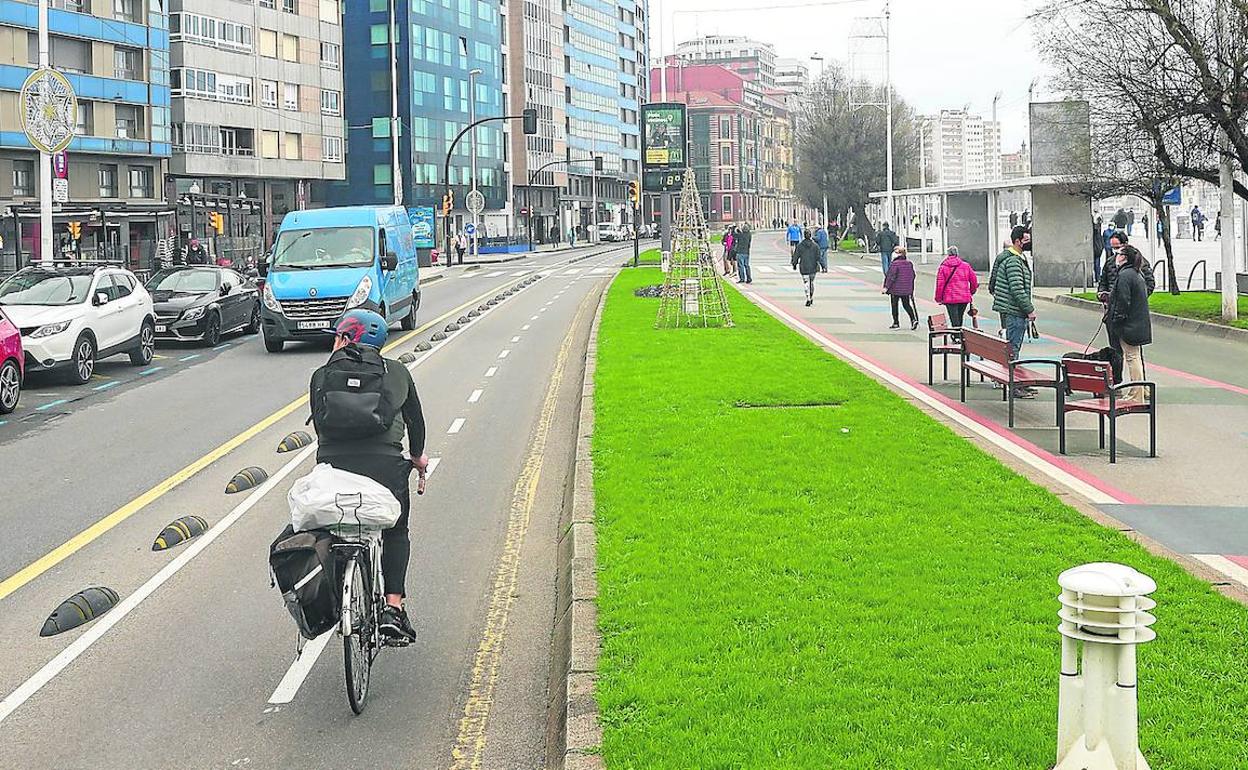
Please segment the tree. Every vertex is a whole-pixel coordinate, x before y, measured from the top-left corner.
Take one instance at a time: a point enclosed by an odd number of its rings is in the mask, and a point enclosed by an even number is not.
[[[873,229],[866,213],[868,194],[886,187],[886,120],[883,110],[869,107],[851,109],[849,95],[850,82],[845,72],[837,67],[829,67],[822,78],[814,84],[798,113],[796,140],[796,190],[799,197],[812,208],[822,208],[825,193],[831,211],[853,211],[860,232],[868,236]],[[894,95],[894,186],[903,186],[910,181],[912,157],[917,154],[917,133],[912,109]]]

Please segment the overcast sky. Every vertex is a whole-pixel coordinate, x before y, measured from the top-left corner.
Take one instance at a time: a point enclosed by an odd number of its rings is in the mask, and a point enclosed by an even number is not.
[[[1044,79],[1046,71],[1032,45],[1032,28],[1026,18],[1036,0],[892,0],[892,67],[894,83],[900,95],[924,113],[966,107],[989,118],[995,93],[1002,93],[998,116],[1003,125],[1003,150],[1012,151],[1025,139],[1027,91],[1033,78],[1041,78],[1035,97],[1045,99]],[[670,52],[677,41],[709,34],[742,34],[774,45],[780,57],[806,59],[817,53],[845,64],[849,55],[849,32],[855,17],[882,15],[883,0],[865,0],[849,3],[833,1],[824,6],[793,8],[775,7],[809,4],[815,0],[772,0],[765,9],[759,0],[651,0],[651,44],[657,46],[660,38],[658,25],[662,16],[667,16],[663,39],[664,49]],[[819,62],[806,61],[814,77],[818,74]],[[731,13],[724,9],[755,9]]]

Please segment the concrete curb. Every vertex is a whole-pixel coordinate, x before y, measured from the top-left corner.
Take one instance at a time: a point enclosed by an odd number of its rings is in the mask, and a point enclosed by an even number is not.
[[[572,479],[567,489],[557,551],[556,606],[548,732],[550,766],[567,770],[604,770],[605,762],[601,754],[602,732],[595,692],[597,666],[601,643],[597,625],[596,536],[594,525],[595,504],[592,474],[593,403],[599,329],[608,291],[603,290],[591,327],[586,355]]]
[[[1154,324],[1202,335],[1248,344],[1248,330],[1154,312],[1151,317]],[[1064,294],[1053,296],[1038,295],[1053,303],[1092,311],[1099,314],[1104,312],[1101,303]]]

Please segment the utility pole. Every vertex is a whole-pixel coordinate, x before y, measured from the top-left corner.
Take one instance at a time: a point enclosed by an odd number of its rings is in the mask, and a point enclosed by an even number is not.
[[[884,7],[885,41],[886,115],[887,132],[886,147],[886,175],[887,217],[895,224],[893,167],[893,88],[891,80],[891,19],[890,0],[885,0]]]
[[[1231,158],[1231,143],[1229,135],[1223,130],[1220,141],[1219,176],[1220,183],[1221,229],[1221,279],[1222,317],[1227,323],[1238,319],[1238,286],[1236,266],[1234,221],[1235,199],[1233,186],[1234,180],[1234,170]],[[1225,0],[1216,0],[1216,5],[1219,48],[1225,53],[1221,57],[1223,82],[1229,87],[1231,72],[1226,64],[1229,33]],[[1224,98],[1230,98],[1228,93]]]
[[[598,219],[598,204],[597,171],[598,159],[596,147],[596,136],[591,138],[592,144],[591,160],[592,201],[590,235],[589,233],[589,244],[596,244],[598,241],[598,233],[597,229]]]
[[[53,262],[52,183],[51,154],[39,151],[40,179],[40,262],[44,265],[49,265]],[[49,0],[39,0],[38,60],[40,69],[48,68],[49,64],[49,44],[48,21]]]
[[[391,63],[391,118],[390,131],[392,155],[392,185],[394,205],[399,206],[403,205],[403,187],[400,160],[400,141],[398,99],[397,27],[395,5],[398,0],[389,0],[389,51]]]
[[[470,141],[471,189],[473,193],[477,193],[477,146],[476,142],[477,130],[474,126],[470,134]],[[469,71],[469,120],[471,125],[476,122],[475,111],[475,92],[476,79],[483,71],[475,68]],[[472,211],[473,232],[471,240],[471,252],[475,261],[479,256],[479,213]]]

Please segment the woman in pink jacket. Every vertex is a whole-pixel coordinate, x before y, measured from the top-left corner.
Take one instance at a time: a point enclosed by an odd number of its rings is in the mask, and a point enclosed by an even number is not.
[[[952,246],[947,251],[948,255],[939,267],[936,279],[935,300],[946,307],[950,327],[962,328],[965,311],[972,301],[979,285],[978,278],[973,268],[967,262],[960,258],[957,247]]]

